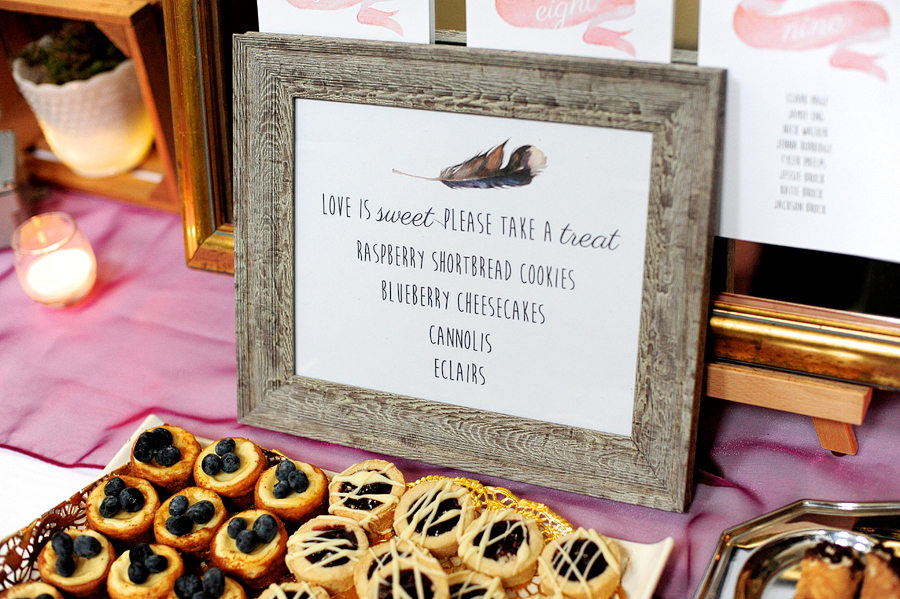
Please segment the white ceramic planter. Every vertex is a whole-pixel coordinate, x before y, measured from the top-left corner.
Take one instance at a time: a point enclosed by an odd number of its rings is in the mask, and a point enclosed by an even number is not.
[[[152,145],[154,133],[149,114],[143,103],[133,61],[127,60],[114,69],[94,76],[87,80],[70,82],[60,85],[40,83],[40,72],[27,66],[20,58],[13,62],[12,74],[21,92],[35,114],[50,147],[59,160],[81,176],[94,178],[115,175],[132,169],[142,161]]]

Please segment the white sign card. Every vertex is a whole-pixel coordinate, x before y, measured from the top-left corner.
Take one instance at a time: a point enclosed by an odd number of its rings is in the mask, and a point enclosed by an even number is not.
[[[602,58],[668,63],[672,56],[674,21],[674,0],[466,0],[467,43],[468,47],[523,51]]]
[[[296,145],[295,202],[296,236],[296,375],[626,436],[630,435],[635,389],[653,134],[645,132],[305,99],[295,101]]]
[[[822,0],[715,0],[700,3],[699,64],[728,68],[723,186],[719,234],[727,238],[855,255],[900,263],[900,168],[900,45],[892,24],[900,17],[900,0],[871,0],[826,2]]]
[[[426,44],[434,42],[434,13],[433,0],[257,0],[260,32],[386,41],[395,41]]]

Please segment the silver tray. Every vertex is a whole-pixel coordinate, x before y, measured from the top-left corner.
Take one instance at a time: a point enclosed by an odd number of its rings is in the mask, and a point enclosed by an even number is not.
[[[789,599],[793,597],[801,560],[806,549],[824,540],[842,545],[851,546],[864,554],[878,541],[900,545],[900,502],[871,503],[841,503],[810,500],[802,500],[727,530],[722,535],[694,599]]]

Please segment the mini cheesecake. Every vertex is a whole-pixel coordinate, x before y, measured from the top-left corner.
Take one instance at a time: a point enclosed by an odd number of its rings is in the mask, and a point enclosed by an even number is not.
[[[184,566],[182,558],[178,551],[166,545],[141,543],[122,553],[114,563],[109,573],[106,586],[110,599],[165,599],[172,593],[176,579],[184,573]]]
[[[215,492],[198,487],[189,487],[180,491],[165,501],[157,511],[154,520],[154,533],[157,542],[173,547],[184,553],[201,553],[206,551],[219,526],[226,520],[227,512],[221,499]]]
[[[299,580],[306,581],[324,587],[329,593],[336,594],[346,591],[352,587],[355,569],[369,547],[367,535],[357,521],[350,518],[328,515],[324,515],[312,519],[303,524],[290,538],[287,545],[286,564],[291,573]]]
[[[298,524],[305,518],[323,505],[328,490],[328,481],[324,472],[316,466],[295,460],[284,460],[277,465],[265,470],[256,482],[254,495],[256,508],[269,510],[287,523]]]
[[[199,596],[208,599],[247,599],[247,594],[242,585],[233,579],[224,575],[220,569],[214,567],[206,570],[201,577],[194,573],[185,574],[176,579],[173,591],[167,599],[192,599],[198,593],[204,593]]]
[[[69,529],[55,534],[42,550],[38,557],[37,565],[42,581],[49,584],[66,593],[78,597],[84,597],[91,594],[103,585],[116,557],[114,549],[109,541],[101,534],[92,530]],[[91,537],[80,541],[79,537]],[[67,535],[69,542],[64,540]]]
[[[159,497],[153,485],[145,479],[124,475],[111,477],[102,484],[98,484],[89,494],[86,504],[86,517],[88,526],[110,538],[125,541],[152,540],[152,531],[154,516],[160,504]]]
[[[33,581],[14,585],[5,591],[0,593],[0,599],[64,599],[59,590],[47,583],[39,581]]]
[[[261,448],[250,440],[239,437],[228,437],[212,443],[201,452],[194,465],[194,478],[197,486],[214,491],[224,498],[235,500],[240,508],[251,507],[253,500],[253,492],[258,478],[267,467],[268,462]]]
[[[285,558],[288,535],[282,521],[266,510],[252,509],[235,514],[218,529],[210,547],[210,562],[226,574],[232,576],[249,588],[256,589],[262,588],[280,579],[286,572]]]
[[[132,446],[130,465],[132,475],[149,481],[167,494],[189,485],[192,477],[194,464],[200,451],[200,446],[193,434],[181,428],[167,424],[143,432]]]
[[[573,533],[548,542],[539,558],[538,569],[541,591],[548,596],[561,594],[572,599],[609,599],[618,589],[622,574],[620,548],[616,543],[596,531],[579,528]]]
[[[389,532],[393,523],[394,510],[406,489],[405,479],[400,471],[391,463],[381,460],[367,460],[350,467],[334,477],[329,485],[329,514],[355,519],[368,532],[376,536],[383,535]]]
[[[451,478],[420,483],[407,490],[401,498],[395,511],[393,529],[399,537],[422,546],[438,557],[448,557],[457,553],[459,535],[475,518],[475,508],[468,489],[454,483]]]
[[[533,578],[544,543],[543,537],[535,520],[524,516],[511,509],[502,510],[486,510],[466,528],[461,536],[458,550],[460,559],[467,568],[500,578],[506,588],[527,583]]]

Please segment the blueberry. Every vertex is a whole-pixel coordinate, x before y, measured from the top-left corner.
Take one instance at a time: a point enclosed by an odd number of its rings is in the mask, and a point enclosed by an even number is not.
[[[121,478],[117,477],[113,477],[108,480],[104,487],[105,496],[117,496],[122,490],[126,488],[126,484]]]
[[[205,572],[202,579],[203,589],[213,597],[217,597],[221,596],[225,588],[225,580],[223,572],[218,568],[213,567]]]
[[[51,538],[51,545],[55,553],[59,556],[68,555],[72,553],[73,549],[73,542],[71,537],[66,532],[56,532]]]
[[[154,437],[149,433],[143,433],[135,443],[133,450],[133,455],[136,460],[146,463],[151,461],[154,456],[156,448],[154,444]]]
[[[215,452],[218,456],[223,457],[227,453],[231,453],[235,451],[236,445],[235,441],[231,438],[224,438],[218,442],[215,448]]]
[[[309,488],[309,481],[307,476],[302,470],[296,470],[288,475],[288,482],[292,490],[298,493],[303,493]]]
[[[176,495],[170,500],[169,504],[168,511],[171,516],[179,516],[185,514],[189,506],[189,501],[187,497],[183,495]]]
[[[243,531],[247,528],[247,522],[245,518],[239,517],[234,517],[229,523],[227,527],[227,533],[230,538],[236,539],[239,533]]]
[[[279,463],[276,468],[275,474],[277,481],[286,481],[289,474],[296,470],[296,466],[291,460],[286,460]]]
[[[191,599],[195,593],[202,591],[203,587],[200,578],[194,574],[181,575],[175,582],[174,587],[174,592],[179,599]]]
[[[108,496],[103,499],[98,509],[100,515],[106,518],[112,518],[118,513],[120,508],[118,496]]]
[[[140,562],[131,562],[128,568],[128,578],[135,584],[141,584],[146,581],[150,573],[146,566]]]
[[[149,556],[154,555],[148,543],[138,543],[129,550],[129,560],[132,562],[143,563]]]
[[[282,499],[290,495],[292,491],[288,482],[286,481],[279,481],[274,485],[273,490],[273,495],[278,499]]]
[[[173,443],[173,436],[171,432],[165,428],[159,427],[150,432],[154,440],[154,447],[157,449]]]
[[[150,573],[159,573],[165,571],[168,566],[168,558],[162,555],[154,554],[145,558],[144,565]]]
[[[63,555],[59,555],[55,563],[55,567],[58,574],[63,577],[68,577],[72,576],[75,570],[75,563],[71,554],[65,554]]]
[[[128,487],[119,493],[118,499],[120,507],[127,512],[133,513],[139,511],[145,505],[145,498],[139,489],[132,487]]]
[[[168,532],[176,536],[182,536],[191,532],[193,528],[193,522],[188,515],[181,515],[179,516],[170,516],[166,521],[165,525]]]
[[[210,476],[215,476],[222,468],[222,460],[217,454],[208,454],[202,459],[201,466],[203,472]]]
[[[209,500],[202,500],[190,506],[186,513],[187,516],[196,524],[200,525],[209,522],[215,514],[215,506]]]
[[[242,553],[249,554],[254,550],[257,544],[257,537],[253,530],[245,529],[240,532],[235,539],[236,546]]]
[[[89,559],[98,555],[102,550],[102,546],[99,540],[89,535],[80,535],[74,539],[73,548],[75,554],[83,558]]]
[[[276,535],[278,531],[277,523],[274,517],[268,514],[263,514],[257,518],[253,525],[253,530],[260,543],[269,543]]]
[[[230,452],[222,455],[222,470],[227,473],[231,473],[235,472],[239,469],[241,464],[240,457],[234,453]]]
[[[181,452],[178,448],[171,445],[165,445],[156,451],[156,460],[161,466],[168,467],[175,465],[181,460]]]

